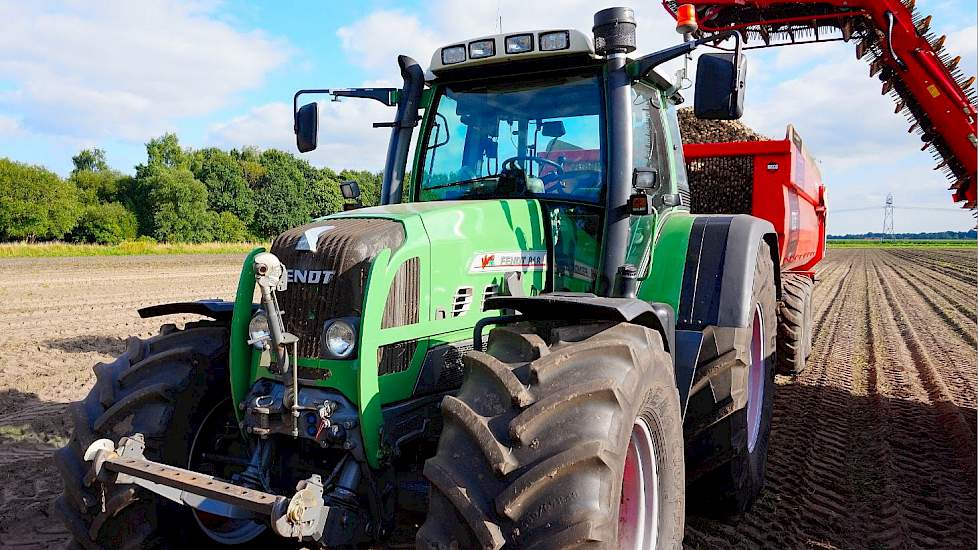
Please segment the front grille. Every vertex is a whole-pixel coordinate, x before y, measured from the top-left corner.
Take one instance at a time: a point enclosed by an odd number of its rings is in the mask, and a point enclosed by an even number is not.
[[[428,350],[423,363],[414,392],[416,396],[453,390],[460,387],[467,372],[462,359],[466,352],[473,350],[472,341],[465,341],[452,344],[445,344]],[[485,341],[481,351],[485,351],[487,345]]]
[[[386,375],[409,370],[412,357],[417,347],[417,340],[410,340],[386,345],[378,348],[378,375]]]
[[[290,271],[290,281],[286,290],[278,293],[279,304],[284,313],[285,328],[299,338],[298,352],[301,357],[319,357],[321,331],[325,321],[341,317],[361,317],[365,285],[370,265],[377,253],[386,248],[397,250],[405,240],[402,224],[391,220],[375,218],[340,218],[319,221],[286,231],[273,242],[271,250]],[[316,240],[310,250],[298,250],[297,246],[309,230]]]
[[[419,321],[420,279],[420,263],[419,258],[415,257],[406,261],[400,266],[389,291],[381,324],[383,329],[414,324]]]
[[[695,214],[749,214],[752,210],[752,200],[754,169],[754,157],[750,155],[724,156],[688,159],[686,165],[690,189],[690,211]]]
[[[297,372],[297,378],[309,381],[322,381],[327,380],[332,377],[332,373],[330,369],[317,367],[305,367],[299,366]]]

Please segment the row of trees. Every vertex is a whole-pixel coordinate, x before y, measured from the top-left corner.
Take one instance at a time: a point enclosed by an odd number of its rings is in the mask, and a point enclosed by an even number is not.
[[[74,169],[65,180],[45,168],[0,158],[0,240],[65,240],[111,244],[144,236],[163,242],[243,241],[270,238],[286,229],[342,209],[344,201],[339,190],[339,182],[352,179],[358,181],[364,205],[378,204],[381,174],[364,171],[340,171],[314,167],[305,160],[279,150],[236,149],[227,151],[216,148],[184,149],[174,134],[167,134],[146,143],[147,157],[131,177],[109,167],[103,149],[85,149],[73,158]]]
[[[828,238],[836,240],[861,240],[890,238],[913,240],[976,240],[978,237],[978,231],[974,229],[967,231],[918,232],[914,233],[905,233],[885,234],[877,232],[872,232],[856,234],[836,235],[829,235]]]

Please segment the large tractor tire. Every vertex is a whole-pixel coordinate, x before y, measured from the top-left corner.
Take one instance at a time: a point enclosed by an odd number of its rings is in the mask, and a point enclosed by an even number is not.
[[[807,359],[810,354],[813,330],[812,323],[812,304],[813,282],[809,276],[790,273],[782,277],[782,299],[778,312],[778,361],[777,370],[778,374],[793,375],[801,374],[807,367]]]
[[[265,526],[198,514],[130,484],[101,486],[99,482],[87,483],[86,478],[92,468],[83,459],[84,452],[93,441],[104,437],[117,443],[121,437],[139,433],[145,436],[145,455],[147,459],[221,476],[221,472],[199,462],[202,446],[211,446],[206,450],[237,454],[227,447],[214,449],[219,443],[240,441],[228,397],[228,332],[225,326],[210,322],[188,323],[186,330],[178,330],[172,325],[164,326],[159,335],[146,340],[130,338],[126,352],[109,364],[95,365],[96,383],[87,397],[70,408],[74,430],[67,446],[56,453],[55,460],[64,482],[64,493],[55,503],[73,538],[72,545],[90,550],[101,549],[171,548],[188,544],[192,547],[214,547],[214,537],[208,538],[199,526],[206,525],[216,537],[228,543],[245,542],[261,534]],[[231,421],[230,433],[226,425],[228,417]]]
[[[457,397],[445,397],[442,406],[445,424],[436,455],[427,461],[423,472],[432,485],[428,515],[416,538],[419,549],[583,548],[680,548],[684,529],[684,469],[681,418],[671,360],[657,332],[633,324],[582,325],[554,328],[539,324],[517,324],[492,330],[487,353],[472,352],[464,358],[469,371]]]
[[[749,326],[742,328],[710,328],[706,337],[714,339],[716,346],[704,346],[694,379],[686,417],[687,494],[691,513],[720,518],[733,516],[749,510],[763,488],[772,414],[776,356],[777,308],[774,266],[768,245],[762,241],[756,256],[750,307]]]

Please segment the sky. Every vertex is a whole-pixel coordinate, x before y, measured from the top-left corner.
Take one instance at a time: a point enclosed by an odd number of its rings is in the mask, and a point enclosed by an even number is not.
[[[409,54],[426,67],[436,47],[497,31],[500,21],[504,31],[569,27],[589,32],[594,12],[613,3],[587,0],[542,1],[488,0],[482,3],[441,0],[398,2],[375,0],[360,1],[127,0],[111,1],[53,0],[42,2],[0,0],[0,156],[45,166],[65,176],[71,169],[71,156],[84,148],[103,147],[112,166],[126,173],[145,159],[145,142],[166,132],[176,132],[185,147],[273,147],[295,152],[291,113],[293,92],[301,88],[399,85],[396,54]],[[869,78],[867,63],[855,59],[853,44],[832,43],[750,51],[745,122],[769,137],[782,139],[787,123],[794,124],[818,162],[828,190],[830,234],[876,231],[881,229],[885,196],[894,194],[896,232],[968,230],[976,224],[970,213],[954,210],[944,177],[933,170],[934,161],[923,151],[889,97],[880,95],[880,82]],[[390,130],[372,128],[371,122],[390,121],[394,111],[376,102],[351,100],[321,104],[320,149],[306,155],[314,165],[381,171]],[[961,67],[968,76],[977,73],[978,37],[975,0],[917,0],[918,11],[933,14],[932,30],[948,36],[946,49],[962,57]],[[632,4],[638,18],[638,55],[673,45],[678,39],[671,20],[656,0]],[[871,208],[880,209],[832,213],[832,209]],[[671,74],[678,66],[674,63],[663,70]]]

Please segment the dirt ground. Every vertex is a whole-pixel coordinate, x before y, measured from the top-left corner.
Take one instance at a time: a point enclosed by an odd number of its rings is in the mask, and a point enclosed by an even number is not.
[[[976,258],[974,249],[908,250],[833,250],[821,267],[815,298],[816,342],[808,371],[797,378],[778,377],[766,490],[751,512],[728,524],[689,517],[686,542],[688,548],[976,548]],[[84,396],[94,379],[90,366],[122,352],[128,335],[150,336],[161,322],[183,322],[182,318],[140,320],[134,311],[140,306],[174,300],[233,297],[240,256],[159,256],[0,260],[0,465],[0,548],[61,548],[68,537],[50,507],[61,485],[50,455],[67,437],[66,403]]]

